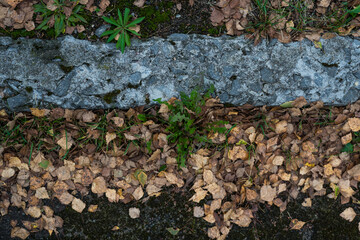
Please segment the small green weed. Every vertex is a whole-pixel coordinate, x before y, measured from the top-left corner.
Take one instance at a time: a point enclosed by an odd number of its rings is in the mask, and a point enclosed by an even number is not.
[[[353,153],[354,151],[354,145],[358,144],[359,142],[360,144],[360,132],[354,132],[353,135],[352,141],[343,146],[343,149],[342,147],[341,152]]]
[[[125,45],[130,46],[130,38],[129,33],[131,33],[137,36],[140,36],[140,34],[130,28],[134,27],[144,19],[144,17],[140,17],[129,23],[128,23],[131,16],[130,13],[130,9],[126,7],[124,14],[124,19],[119,9],[118,10],[118,18],[116,21],[113,17],[107,18],[109,17],[103,17],[103,19],[107,22],[116,26],[115,29],[109,30],[104,32],[101,36],[102,37],[107,35],[111,35],[110,36],[107,41],[108,42],[112,41],[117,35],[119,35],[118,42],[117,40],[116,48],[120,48],[122,53],[124,53],[125,47]]]
[[[161,98],[155,99],[153,100],[159,103],[167,105],[170,111],[170,115],[168,121],[164,124],[168,125],[166,129],[169,132],[168,139],[171,143],[176,143],[178,153],[177,160],[180,167],[186,167],[185,163],[188,155],[191,153],[194,148],[194,142],[196,141],[202,143],[212,143],[205,134],[206,130],[221,131],[225,132],[226,130],[219,128],[205,128],[200,125],[202,108],[205,104],[206,99],[210,98],[210,94],[214,92],[214,88],[213,85],[203,97],[194,89],[188,97],[183,91],[180,95],[182,100],[175,100],[173,104],[161,100]]]
[[[43,19],[42,23],[35,29],[40,30],[46,30],[54,26],[55,32],[55,37],[61,34],[59,33],[64,33],[66,26],[76,26],[80,22],[87,23],[87,22],[82,15],[83,9],[83,5],[79,5],[79,1],[75,0],[54,0],[54,4],[49,8],[42,0],[40,4],[34,4],[34,12],[41,13],[40,15]]]

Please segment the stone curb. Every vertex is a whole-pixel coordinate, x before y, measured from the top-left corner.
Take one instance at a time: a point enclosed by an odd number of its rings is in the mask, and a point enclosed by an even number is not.
[[[358,100],[360,88],[360,40],[347,37],[337,37],[329,40],[321,39],[322,49],[315,48],[313,43],[307,40],[286,44],[273,40],[269,42],[263,41],[258,46],[253,46],[252,42],[242,37],[221,36],[217,38],[200,35],[173,34],[166,39],[154,38],[147,40],[133,40],[131,47],[126,49],[124,54],[117,50],[114,43],[91,42],[67,36],[53,40],[25,39],[12,40],[8,37],[0,37],[0,107],[12,111],[22,111],[32,107],[86,108],[90,109],[107,108],[126,108],[153,103],[152,99],[178,97],[181,91],[189,93],[196,88],[202,93],[213,83],[222,102],[240,105],[247,103],[258,106],[263,105],[277,105],[303,95],[309,101],[321,100],[327,105],[344,105]]]

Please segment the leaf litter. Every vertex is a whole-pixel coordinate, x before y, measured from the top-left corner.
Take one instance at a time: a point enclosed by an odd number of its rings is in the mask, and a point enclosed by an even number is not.
[[[77,212],[81,213],[86,209],[90,212],[96,212],[97,205],[88,205],[81,199],[91,191],[99,196],[105,196],[111,202],[147,201],[149,196],[159,196],[166,187],[178,188],[191,188],[192,196],[189,200],[198,204],[193,210],[193,215],[215,225],[208,229],[208,237],[213,238],[224,239],[234,224],[247,228],[255,219],[257,208],[249,208],[259,203],[274,205],[284,212],[288,203],[296,199],[300,193],[308,195],[302,204],[305,207],[312,207],[312,199],[318,196],[326,196],[333,199],[341,198],[341,203],[358,202],[353,196],[358,192],[356,185],[360,180],[359,148],[357,140],[360,129],[360,101],[346,107],[331,107],[332,119],[325,119],[329,110],[319,102],[309,103],[300,98],[282,107],[238,107],[224,108],[220,103],[208,105],[204,111],[204,119],[224,119],[229,122],[223,125],[228,131],[226,138],[215,145],[206,145],[196,150],[189,157],[186,167],[179,170],[176,160],[176,146],[167,141],[165,128],[154,118],[146,124],[135,117],[139,114],[144,114],[145,109],[141,107],[127,111],[113,110],[106,113],[102,110],[91,114],[87,113],[85,119],[83,110],[69,110],[61,111],[57,109],[18,114],[13,118],[6,114],[1,114],[1,128],[10,129],[17,125],[24,134],[24,139],[31,139],[36,148],[31,148],[31,142],[15,143],[19,139],[4,137],[1,144],[0,159],[1,185],[12,186],[1,190],[7,192],[0,200],[1,215],[7,214],[9,206],[13,206],[25,209],[25,213],[35,218],[34,222],[28,222],[24,229],[21,225],[14,225],[11,235],[26,239],[29,233],[44,229],[51,233],[62,227],[62,221],[45,203],[45,199],[58,198],[63,205],[70,205]],[[348,208],[339,215],[346,220],[351,221],[357,218],[353,208]],[[290,229],[299,230],[307,223],[294,218],[291,222]],[[133,218],[141,218],[139,209],[130,208],[129,215]],[[45,223],[34,229],[30,226],[40,219]],[[89,129],[99,131],[98,136],[87,134]],[[352,151],[344,151],[345,144],[352,144]],[[43,129],[34,134],[34,126],[39,126]],[[352,141],[343,141],[344,136],[350,135]],[[100,122],[105,113],[105,122]],[[47,166],[43,166],[43,161],[48,161]],[[163,107],[162,114],[167,114]],[[47,117],[47,121],[40,120]],[[39,146],[40,139],[43,144]]]

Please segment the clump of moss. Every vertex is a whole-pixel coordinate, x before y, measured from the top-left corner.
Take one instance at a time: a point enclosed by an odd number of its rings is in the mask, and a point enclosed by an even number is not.
[[[114,91],[113,91],[104,95],[103,98],[104,101],[108,104],[110,104],[114,102],[115,97],[119,94],[120,94],[121,91],[120,90],[116,90]]]

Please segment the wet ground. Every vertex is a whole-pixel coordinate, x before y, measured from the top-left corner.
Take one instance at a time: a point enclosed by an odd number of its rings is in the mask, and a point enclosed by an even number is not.
[[[98,204],[98,212],[90,213],[85,210],[81,215],[68,207],[62,205],[55,200],[47,202],[54,210],[56,215],[60,215],[64,221],[64,226],[56,237],[54,233],[50,238],[46,231],[32,233],[28,239],[158,239],[207,239],[207,228],[211,225],[202,219],[193,217],[193,208],[196,204],[187,200],[191,197],[191,193],[182,192],[172,193],[167,192],[157,197],[153,197],[145,202],[132,202],[127,204],[119,203],[110,203],[104,198],[98,198],[93,195],[89,195],[84,198],[88,206],[92,204]],[[324,239],[329,240],[333,239],[350,240],[360,239],[360,234],[358,228],[359,217],[350,223],[339,216],[342,211],[348,207],[353,207],[356,213],[360,213],[359,207],[355,203],[340,205],[340,198],[335,201],[326,197],[316,197],[311,208],[303,207],[301,203],[304,196],[300,196],[297,202],[290,203],[282,214],[277,207],[261,204],[255,217],[256,221],[247,228],[241,228],[234,225],[227,239],[298,239],[311,240]],[[0,218],[0,239],[10,239],[11,226],[10,221],[15,219],[19,222],[32,219],[16,208],[9,208],[9,214]],[[289,230],[289,225],[292,218],[307,222],[301,230]],[[139,219],[131,219],[128,214],[129,207],[137,207],[141,211]],[[167,228],[180,229],[176,236],[171,235]],[[117,225],[119,230],[111,230]]]

